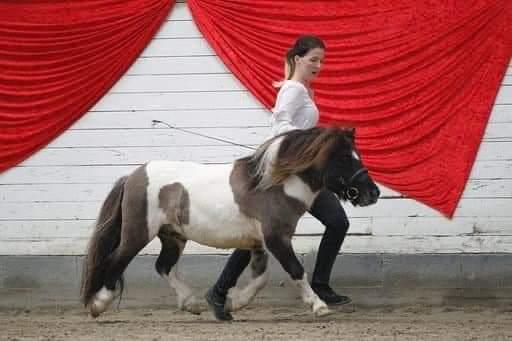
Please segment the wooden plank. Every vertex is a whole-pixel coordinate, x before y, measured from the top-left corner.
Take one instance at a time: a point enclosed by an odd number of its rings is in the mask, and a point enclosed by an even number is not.
[[[4,203],[25,202],[74,202],[78,204],[82,202],[99,202],[104,200],[113,185],[113,183],[95,184],[85,184],[81,183],[67,184],[26,184],[4,185],[0,185],[0,204]]]
[[[21,239],[17,240],[13,239],[9,240],[0,240],[0,255],[4,256],[7,255],[84,255],[88,240],[84,238],[53,238],[49,239]],[[156,251],[152,250],[152,254]]]
[[[505,104],[495,104],[492,110],[491,115],[488,123],[508,122],[508,123],[512,122],[512,104],[507,105]]]
[[[2,203],[0,206],[0,220],[74,220],[84,219],[87,220],[95,219],[100,209],[101,203],[97,201],[93,202],[83,202],[79,203],[73,202],[44,202],[22,203]]]
[[[491,122],[487,125],[483,140],[483,141],[490,142],[508,142],[512,141],[512,122],[499,122],[495,123]]]
[[[472,179],[469,180],[463,193],[463,198],[512,198],[512,179]]]
[[[43,220],[48,219],[52,220],[57,219],[95,219],[100,207],[100,201],[92,202],[2,202],[0,206],[0,220]],[[418,217],[442,217],[442,215],[433,209],[410,199],[381,199],[377,204],[367,207],[353,207],[349,205],[344,206],[348,216],[355,218],[390,218],[399,217],[403,218]],[[512,217],[512,198],[490,198],[488,199],[461,199],[458,205],[455,217],[475,217],[484,218],[488,217],[497,218],[508,218]]]
[[[80,220],[0,220],[0,232],[1,230],[0,240],[47,240],[61,238],[89,238],[93,231],[95,221],[94,219],[86,220]]]
[[[404,254],[429,253],[506,253],[512,249],[512,236],[468,236],[424,237],[382,236],[348,236],[342,248],[342,253],[400,253]],[[0,255],[83,255],[87,244],[87,238],[55,238],[47,240],[27,240],[23,239],[15,240],[0,240]],[[298,236],[293,239],[294,252],[301,254],[313,252],[319,247],[320,236]],[[185,248],[185,254],[229,254],[233,251],[202,246],[190,241]],[[158,254],[160,249],[160,242],[156,239],[139,253],[141,254]]]
[[[497,218],[490,216],[492,217],[479,217],[474,220],[474,226],[473,226],[475,234],[492,235],[512,235],[512,223],[511,219],[503,218]]]
[[[113,184],[116,179],[133,171],[137,167],[134,165],[117,165],[99,166],[42,166],[14,167],[0,174],[0,184],[60,184],[81,183],[92,184],[96,183]]]
[[[481,143],[477,156],[478,160],[482,161],[483,160],[487,160],[491,161],[498,160],[512,160],[512,141],[494,141],[485,141]]]
[[[187,38],[194,38],[203,37],[199,31],[194,21],[190,20],[166,20],[162,25],[157,33],[153,39],[173,39],[180,38],[178,39]]]
[[[248,127],[210,128],[190,128],[185,132],[167,128],[162,124],[150,129],[132,129],[128,130],[120,129],[71,130],[65,132],[49,144],[46,148],[65,148],[88,147],[108,148],[117,147],[136,147],[187,146],[217,146],[228,145],[227,141],[247,145],[258,145],[265,141],[269,136],[269,127]],[[199,134],[203,136],[193,134]]]
[[[216,56],[181,56],[177,57],[139,57],[127,72],[126,76],[140,75],[173,74],[230,74],[228,70],[221,60]]]
[[[104,148],[58,148],[44,149],[23,162],[22,165],[27,166],[40,166],[99,165],[112,165],[116,164],[131,165],[139,165],[151,160],[191,161],[208,164],[213,163],[226,163],[249,154],[253,151],[237,146],[227,145],[225,146],[183,146],[177,147],[173,146],[159,147],[126,147]]]
[[[185,75],[140,75],[126,76],[122,77],[110,91],[110,94],[156,92],[156,93],[175,92],[187,92],[220,91],[245,91],[245,87],[231,74],[189,74]]]
[[[512,104],[512,85],[502,85],[499,90],[495,101],[496,104]]]
[[[475,163],[470,174],[470,179],[496,179],[500,178],[507,179],[512,179],[512,160],[478,160],[478,157]]]
[[[42,239],[46,240],[56,238],[89,238],[94,229],[95,219],[81,219],[77,220],[61,219],[49,219],[47,220],[0,220],[0,229],[2,233],[0,236],[0,240],[21,239],[30,239],[35,240]],[[322,224],[315,219],[310,217],[304,217],[299,221],[295,235],[307,235],[322,234],[325,229]],[[349,234],[354,235],[370,235],[370,225],[371,219],[367,218],[355,218],[351,220],[351,226],[349,230]]]
[[[377,236],[448,236],[465,235],[474,233],[473,225],[475,224],[476,217],[457,217],[451,220],[447,218],[438,216],[439,217],[373,217],[371,227],[372,231],[372,235]],[[512,223],[512,217],[507,219]]]
[[[149,128],[153,127],[152,120],[159,120],[176,127],[189,128],[213,127],[217,128],[228,127],[235,127],[241,129],[245,127],[258,126],[269,127],[269,118],[270,114],[266,109],[260,108],[254,108],[250,109],[220,109],[214,110],[206,109],[169,111],[171,110],[159,111],[137,111],[133,112],[129,111],[109,112],[89,112],[73,125],[70,129],[107,129],[111,128],[115,129],[126,128],[130,129],[137,128]]]
[[[349,216],[359,217],[438,217],[442,215],[430,207],[409,199],[398,198],[400,199],[381,199],[377,204],[367,207],[359,207],[355,208],[348,206],[346,209]],[[464,198],[459,201],[454,217],[512,217],[512,198],[496,198],[482,199]]]
[[[512,248],[512,236],[479,236],[442,236],[422,237],[413,236],[409,237],[403,236],[360,236],[348,237],[342,248],[342,253],[396,253],[411,254],[434,253],[509,253]],[[316,240],[306,240],[302,237],[298,237],[299,244],[297,250],[307,250],[307,246],[318,245]]]
[[[261,104],[247,91],[242,91],[238,92],[195,92],[173,93],[144,93],[122,94],[108,94],[101,99],[90,111],[105,111],[168,110],[221,109],[254,109],[261,108]]]
[[[167,19],[167,21],[188,20],[192,20],[192,16],[187,4],[186,4],[185,0],[177,0]]]
[[[199,38],[184,38],[182,39],[156,39],[151,41],[141,54],[140,57],[159,57],[182,56],[215,56],[216,54],[205,39]]]

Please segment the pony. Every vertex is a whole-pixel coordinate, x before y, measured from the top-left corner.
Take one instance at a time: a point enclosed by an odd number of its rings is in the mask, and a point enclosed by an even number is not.
[[[307,280],[307,276],[293,249],[291,241],[299,219],[310,207],[321,190],[333,191],[341,200],[348,201],[355,206],[366,206],[376,203],[380,192],[363,164],[354,142],[355,129],[325,128],[317,127],[305,130],[293,130],[269,139],[256,149],[252,155],[237,159],[233,163],[208,165],[190,162],[168,161],[150,161],[140,166],[127,176],[119,178],[103,203],[84,259],[81,292],[81,300],[94,318],[108,309],[116,292],[123,290],[123,273],[130,262],[149,242],[158,237],[161,242],[161,250],[155,265],[157,272],[169,281],[170,286],[176,291],[178,308],[196,314],[201,312],[200,302],[183,279],[178,276],[175,267],[188,240],[216,248],[238,248],[251,250],[252,279],[240,292],[229,291],[225,310],[234,311],[246,306],[266,283],[268,276],[268,252],[275,257],[300,290],[302,300],[310,306],[314,315],[321,316],[331,313],[326,304],[314,293]]]

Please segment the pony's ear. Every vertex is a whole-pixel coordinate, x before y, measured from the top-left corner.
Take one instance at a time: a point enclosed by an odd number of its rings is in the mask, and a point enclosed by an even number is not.
[[[344,129],[346,132],[346,136],[350,138],[351,141],[354,141],[355,139],[356,128],[354,127],[349,127]]]

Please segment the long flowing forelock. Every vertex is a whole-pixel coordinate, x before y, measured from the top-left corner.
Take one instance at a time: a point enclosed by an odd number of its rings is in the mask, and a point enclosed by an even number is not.
[[[273,138],[261,145],[249,160],[253,182],[253,188],[261,190],[265,190],[271,187],[282,184],[286,179],[292,175],[300,173],[312,167],[322,168],[331,156],[334,150],[349,144],[349,140],[344,131],[337,128],[314,128],[306,130],[295,130]]]
[[[255,188],[262,190],[270,188],[274,185],[272,175],[275,161],[278,155],[281,142],[283,140],[283,136],[280,136],[273,138],[261,145],[253,155],[250,160],[254,164],[254,168],[252,176],[259,180],[256,184]]]
[[[330,157],[334,148],[340,144],[340,141],[346,141],[341,131],[336,128],[312,128],[312,129],[301,131],[296,131],[285,135],[280,147],[278,158],[274,162],[273,166],[271,184],[276,185],[283,183],[289,176],[300,173],[312,167],[322,168]]]

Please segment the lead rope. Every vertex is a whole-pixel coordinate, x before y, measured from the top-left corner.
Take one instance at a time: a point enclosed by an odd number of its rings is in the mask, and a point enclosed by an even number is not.
[[[153,118],[152,123],[152,127],[156,126],[158,124],[162,124],[166,126],[171,129],[190,134],[221,142],[222,142],[236,146],[237,146],[252,150],[256,150],[256,148],[245,145],[228,140],[215,137],[195,132],[186,129],[175,127],[177,126],[170,125],[170,124],[160,120],[154,120]]]

